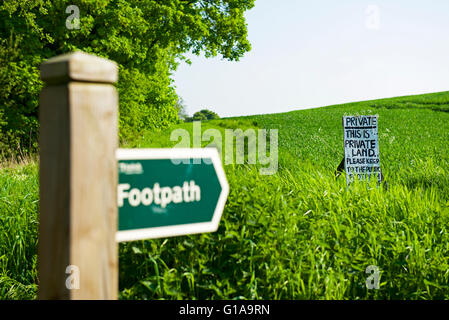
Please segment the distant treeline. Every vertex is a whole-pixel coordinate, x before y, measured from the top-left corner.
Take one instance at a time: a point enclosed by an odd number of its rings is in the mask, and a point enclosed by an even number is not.
[[[191,116],[193,117],[186,116],[184,119],[185,122],[202,121],[217,119],[219,119],[219,118],[218,114],[210,110],[206,109],[203,109],[193,114],[195,115]]]

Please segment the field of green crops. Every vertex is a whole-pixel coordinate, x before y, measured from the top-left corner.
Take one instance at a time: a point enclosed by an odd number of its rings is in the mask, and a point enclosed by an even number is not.
[[[369,101],[285,113],[224,119],[202,123],[202,129],[216,128],[222,132],[226,129],[279,129],[279,169],[275,175],[259,175],[259,165],[225,165],[230,192],[218,231],[213,233],[125,243],[120,244],[119,291],[120,299],[449,299],[449,92]],[[0,299],[32,299],[36,297],[37,287],[36,255],[38,216],[38,164],[32,161],[26,165],[4,166],[0,170]],[[335,180],[334,172],[343,157],[343,139],[342,116],[378,114],[381,169],[389,186],[386,190],[375,185],[357,182],[347,189],[344,175]],[[161,132],[148,132],[127,147],[171,147],[177,143],[169,140],[172,129],[183,128],[192,132],[192,123],[185,123]],[[367,289],[367,266],[376,266],[380,272],[380,289]]]

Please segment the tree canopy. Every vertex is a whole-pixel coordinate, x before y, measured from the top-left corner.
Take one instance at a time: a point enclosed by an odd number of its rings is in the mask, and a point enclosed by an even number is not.
[[[200,121],[207,120],[218,119],[219,118],[218,114],[210,110],[206,109],[202,109],[201,111],[195,112],[192,118],[193,121]]]
[[[178,120],[176,105],[178,100],[171,76],[180,61],[186,60],[185,53],[203,54],[207,57],[220,55],[225,59],[236,61],[252,48],[248,40],[244,12],[252,8],[255,0],[70,0],[4,0],[0,6],[0,53],[9,51],[9,55],[1,57],[0,74],[0,87],[9,86],[8,93],[0,92],[0,143],[10,143],[12,138],[5,138],[5,131],[14,137],[15,127],[24,129],[17,141],[23,145],[29,140],[35,142],[28,132],[37,132],[37,121],[38,95],[42,86],[39,76],[39,66],[42,61],[53,56],[76,50],[81,50],[116,61],[120,68],[118,88],[120,96],[120,137],[127,140],[144,129],[163,127]],[[70,4],[79,8],[79,20],[65,11]],[[79,28],[68,29],[65,25],[79,21]]]

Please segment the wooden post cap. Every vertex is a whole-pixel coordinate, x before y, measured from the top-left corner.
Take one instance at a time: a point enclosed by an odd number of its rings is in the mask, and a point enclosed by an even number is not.
[[[71,53],[65,54],[51,58],[43,62],[40,67],[41,73],[41,79],[48,84],[62,84],[71,81],[102,83],[115,83],[118,79],[118,65],[113,61],[93,55],[85,53],[81,51],[76,51]]]

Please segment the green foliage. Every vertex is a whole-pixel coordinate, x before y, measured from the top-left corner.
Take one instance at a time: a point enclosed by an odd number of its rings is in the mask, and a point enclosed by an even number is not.
[[[121,141],[127,141],[139,136],[143,129],[148,128],[157,129],[164,128],[177,121],[177,112],[174,105],[178,99],[174,90],[170,85],[170,81],[168,77],[159,77],[159,74],[149,76],[140,72],[138,69],[126,69],[121,66],[120,71],[121,81],[118,86],[119,95],[120,97],[119,124]],[[167,80],[163,83],[161,79]]]
[[[189,118],[184,101],[181,97],[179,97],[175,107],[178,113],[178,118],[179,116],[180,121],[185,121]]]
[[[176,96],[171,75],[181,60],[185,60],[184,53],[191,51],[196,54],[204,53],[207,57],[219,54],[230,60],[238,60],[250,47],[247,37],[247,30],[243,13],[253,7],[254,0],[198,0],[194,1],[174,0],[167,1],[145,0],[76,0],[68,2],[63,0],[4,0],[0,6],[0,53],[2,58],[0,68],[0,140],[1,146],[17,146],[36,147],[38,95],[43,85],[39,79],[39,65],[44,59],[75,50],[81,50],[116,61],[121,66],[118,87],[120,94],[120,137],[123,141],[132,139],[144,129],[162,128],[177,121]],[[66,29],[66,19],[71,15],[65,11],[69,5],[77,5],[80,10],[79,29]]]
[[[36,150],[38,126],[37,113],[38,97],[41,86],[37,68],[32,66],[21,60],[18,46],[22,38],[10,36],[9,39],[0,39],[0,159],[5,157],[9,154],[8,149],[12,148],[17,154],[22,155]]]
[[[272,176],[260,176],[257,166],[231,165],[225,167],[230,192],[219,229],[216,233],[120,244],[120,294],[122,299],[231,299],[235,298],[258,299],[448,299],[449,250],[445,244],[449,239],[447,228],[449,220],[449,150],[447,143],[449,128],[449,113],[434,110],[436,105],[446,108],[449,92],[437,94],[371,101],[286,113],[216,120],[202,124],[202,131],[215,127],[223,133],[224,128],[247,128],[253,124],[261,128],[279,130],[279,172]],[[344,154],[341,119],[344,114],[372,114],[379,113],[379,130],[381,166],[389,184],[388,191],[371,184],[355,183],[347,190],[344,175],[335,181],[334,172]],[[172,129],[153,134],[147,133],[137,147],[168,147],[177,143],[168,140]],[[365,283],[368,276],[365,271],[369,265],[379,266],[380,272],[380,290],[367,290]],[[192,133],[192,124],[178,125]]]
[[[436,94],[370,101],[286,113],[213,120],[202,124],[202,131],[216,127],[221,133],[227,128],[246,130],[251,127],[279,130],[279,171],[273,176],[260,176],[258,165],[226,165],[225,169],[230,192],[218,231],[214,233],[123,243],[119,244],[119,294],[121,299],[449,299],[449,230],[449,113],[445,101],[449,101],[449,92]],[[0,298],[26,298],[35,295],[38,193],[37,165],[0,171],[0,294]],[[379,113],[379,134],[381,167],[389,185],[388,191],[371,184],[356,182],[347,189],[344,175],[335,180],[334,171],[343,156],[343,130],[341,120],[343,115],[363,115]],[[145,132],[133,147],[171,147],[177,143],[170,140],[171,130],[182,127],[192,133],[192,123],[182,123],[170,128]],[[365,283],[368,276],[365,271],[369,265],[377,265],[380,271],[380,290],[367,290]]]
[[[219,118],[218,114],[214,112],[207,109],[203,109],[193,114],[192,121],[204,121],[208,120],[219,119]]]
[[[0,299],[29,299],[36,298],[37,288],[37,250],[39,193],[38,164],[32,163],[14,168],[0,168]]]

